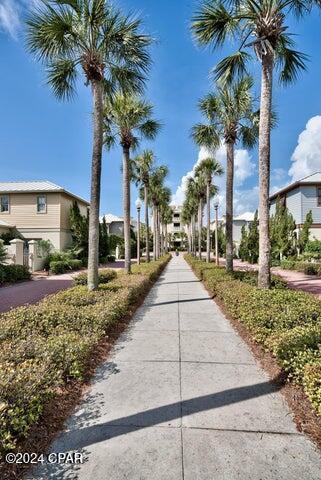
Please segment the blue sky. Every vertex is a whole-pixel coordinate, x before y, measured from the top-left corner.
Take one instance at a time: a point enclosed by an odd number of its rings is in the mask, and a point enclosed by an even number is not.
[[[0,0],[0,54],[2,61],[2,73],[0,77],[1,113],[0,143],[1,147],[1,181],[16,180],[49,179],[84,197],[89,198],[90,161],[91,157],[91,102],[89,89],[81,84],[77,98],[71,103],[58,103],[46,84],[43,70],[25,50],[23,35],[23,6],[32,3],[26,0]],[[192,0],[163,0],[159,3],[152,0],[120,0],[116,3],[125,10],[139,12],[145,23],[145,29],[158,40],[152,49],[153,62],[146,96],[155,106],[155,116],[162,121],[164,126],[156,141],[147,145],[154,149],[159,163],[166,163],[170,169],[169,184],[178,202],[182,196],[181,189],[177,190],[187,172],[191,171],[200,154],[188,136],[192,125],[201,119],[196,107],[198,99],[212,88],[209,71],[228,49],[216,53],[196,47],[189,32],[190,18],[197,2]],[[297,83],[285,89],[276,84],[274,102],[279,118],[279,123],[272,136],[272,188],[276,188],[321,168],[321,116],[321,69],[319,39],[321,15],[316,13],[299,24],[291,22],[291,30],[297,33],[298,48],[310,56],[308,72],[301,75]],[[257,201],[257,150],[238,152],[235,208],[237,213],[255,209]],[[101,206],[101,211],[122,214],[121,197],[120,150],[116,149],[109,153],[104,152]],[[221,179],[222,197],[222,211],[224,202],[224,187]],[[223,151],[217,155],[224,162]],[[133,187],[133,201],[137,195]],[[288,173],[292,163],[295,167]],[[293,154],[295,162],[290,162]]]

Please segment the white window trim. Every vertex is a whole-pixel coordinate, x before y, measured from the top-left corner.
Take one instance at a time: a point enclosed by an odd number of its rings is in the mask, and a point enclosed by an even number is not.
[[[5,194],[0,194],[0,214],[4,214],[5,215],[10,214],[10,196],[11,195],[3,193]],[[8,211],[3,211],[2,213],[1,208],[1,197],[3,197],[6,196],[8,197]]]
[[[36,210],[37,214],[41,215],[43,214],[47,214],[47,195],[43,194],[38,194],[36,197]],[[38,208],[38,198],[40,197],[44,197],[45,199],[45,207],[46,207],[44,211],[39,211]]]

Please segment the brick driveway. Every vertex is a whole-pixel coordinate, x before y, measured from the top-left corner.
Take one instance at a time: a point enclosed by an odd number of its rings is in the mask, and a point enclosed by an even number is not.
[[[69,288],[72,284],[72,276],[69,274],[64,274],[55,276],[42,278],[37,278],[33,280],[20,283],[11,286],[0,288],[0,312],[4,312],[16,307],[24,305],[37,303],[46,296],[57,292],[64,289]]]
[[[286,281],[289,288],[291,289],[304,291],[315,295],[321,299],[321,278],[317,276],[313,275],[307,275],[301,272],[296,271],[284,270],[280,268],[272,268],[272,273],[278,275]],[[239,260],[234,260],[234,268],[240,270],[258,270],[258,265],[252,265],[246,262],[243,262]],[[225,264],[225,258],[220,260],[221,265]]]

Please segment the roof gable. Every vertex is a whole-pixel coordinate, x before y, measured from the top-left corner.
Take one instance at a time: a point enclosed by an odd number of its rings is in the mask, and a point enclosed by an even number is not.
[[[5,182],[0,182],[0,193],[47,193],[52,193],[57,192],[64,193],[88,205],[89,205],[89,202],[82,198],[66,190],[62,187],[54,183],[47,180],[41,180],[39,181],[23,181],[15,182],[17,181]]]

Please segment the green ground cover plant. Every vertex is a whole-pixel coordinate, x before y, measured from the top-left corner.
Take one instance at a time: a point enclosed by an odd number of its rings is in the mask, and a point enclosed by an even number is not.
[[[171,257],[168,255],[156,261],[133,268],[133,274],[127,275],[123,273],[103,275],[103,283],[109,276],[109,282],[100,284],[98,290],[89,292],[85,285],[77,285],[72,288],[47,297],[37,305],[17,308],[0,316],[0,455],[5,451],[15,449],[19,441],[27,436],[31,426],[39,420],[47,401],[56,394],[57,389],[73,379],[82,379],[89,359],[97,344],[114,326],[130,312],[133,305],[149,290],[152,281],[156,279]]]
[[[30,273],[28,268],[24,266],[20,265],[6,265],[2,264],[1,266],[0,264],[0,286],[5,284],[14,283],[15,283],[19,281],[26,280],[30,279]]]
[[[321,302],[313,295],[303,292],[291,290],[286,287],[283,281],[275,277],[272,282],[273,286],[270,290],[262,290],[256,287],[256,275],[249,272],[235,272],[231,274],[227,274],[224,268],[218,267],[214,264],[207,264],[190,255],[186,255],[186,260],[192,267],[198,277],[203,280],[207,288],[216,298],[222,302],[230,315],[246,327],[253,339],[274,355],[282,369],[287,373],[289,380],[293,381],[302,386],[305,392],[318,414],[321,415]]]

